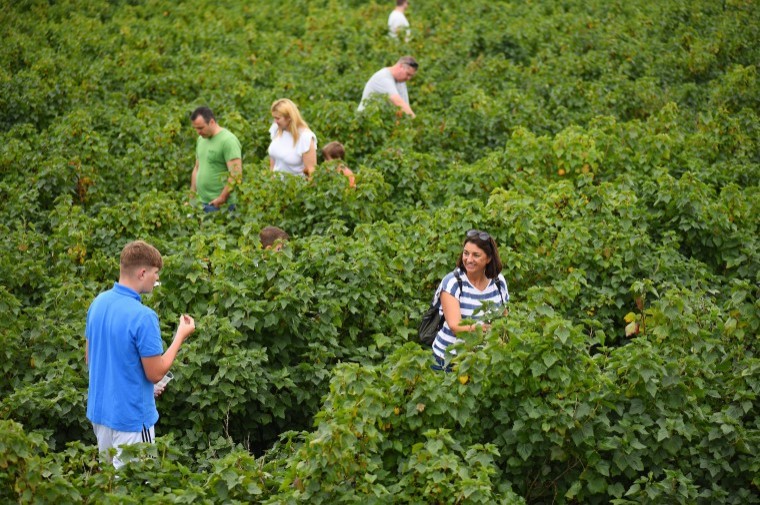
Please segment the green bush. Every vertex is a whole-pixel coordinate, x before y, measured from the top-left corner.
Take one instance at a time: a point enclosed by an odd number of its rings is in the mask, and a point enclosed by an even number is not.
[[[758,341],[760,305],[758,110],[758,4],[739,0],[682,2],[435,2],[411,6],[412,39],[390,40],[385,23],[391,6],[374,2],[316,1],[244,3],[27,0],[0,11],[0,191],[6,216],[0,227],[0,349],[0,499],[20,503],[337,503],[759,503]],[[118,279],[118,255],[125,242],[140,238],[155,244],[165,255],[160,287],[142,300],[158,313],[167,345],[181,313],[193,314],[198,326],[173,367],[176,378],[159,400],[158,442],[127,449],[135,460],[120,472],[100,462],[85,411],[88,378],[83,352],[85,315],[91,299]],[[486,334],[465,335],[451,375],[432,371],[430,351],[416,344],[416,326],[442,277],[453,269],[466,229],[486,229],[498,242],[511,295],[510,313]],[[196,139],[187,114],[206,103],[242,143],[244,173],[236,211],[205,214],[188,192]],[[357,185],[323,164],[311,180],[274,176],[268,167],[270,104],[283,96],[295,101],[322,145],[342,141]],[[406,53],[417,57],[421,69],[408,86],[416,118],[404,117],[382,97],[356,112],[365,80]],[[292,236],[282,253],[262,249],[257,234],[266,225],[280,226]]]

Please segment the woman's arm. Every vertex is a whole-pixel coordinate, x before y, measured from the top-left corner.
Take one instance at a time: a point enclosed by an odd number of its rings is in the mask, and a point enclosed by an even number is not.
[[[441,302],[443,309],[444,317],[450,329],[456,334],[460,332],[471,332],[475,330],[476,326],[482,326],[484,330],[490,329],[490,325],[478,323],[467,325],[460,325],[461,320],[462,320],[459,300],[446,291],[441,293]]]
[[[310,178],[314,171],[316,166],[317,158],[316,151],[316,147],[314,139],[311,139],[310,146],[308,151],[304,153],[302,157],[304,165],[304,172],[306,176]]]

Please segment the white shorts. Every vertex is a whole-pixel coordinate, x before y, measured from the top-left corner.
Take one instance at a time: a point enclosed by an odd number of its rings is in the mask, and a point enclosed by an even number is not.
[[[127,461],[120,460],[121,450],[120,446],[141,443],[154,443],[155,436],[154,425],[139,432],[126,432],[114,430],[106,426],[94,423],[92,423],[94,432],[97,439],[98,448],[106,462],[112,463],[116,469],[121,468]],[[108,451],[111,447],[116,449],[116,454],[112,459]]]

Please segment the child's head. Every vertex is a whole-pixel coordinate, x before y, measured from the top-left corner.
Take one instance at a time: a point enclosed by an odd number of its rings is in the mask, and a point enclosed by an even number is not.
[[[125,245],[120,256],[120,267],[121,271],[130,273],[134,270],[140,268],[155,268],[159,270],[163,268],[163,261],[160,252],[153,246],[141,240],[136,240]]]
[[[325,161],[338,160],[343,160],[345,155],[345,150],[343,145],[339,142],[331,142],[324,146],[322,151]]]
[[[160,271],[163,266],[163,260],[159,251],[153,246],[141,240],[137,240],[129,243],[124,246],[120,256],[120,266],[119,283],[124,284],[141,294],[150,293],[157,284],[159,279]]]
[[[289,240],[289,235],[283,230],[277,227],[271,226],[267,226],[261,230],[259,235],[262,246],[265,249],[273,248],[277,251],[280,251],[285,241]]]

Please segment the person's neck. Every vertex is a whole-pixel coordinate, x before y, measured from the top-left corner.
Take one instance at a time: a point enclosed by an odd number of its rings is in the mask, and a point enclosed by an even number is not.
[[[466,274],[471,283],[478,289],[482,289],[488,284],[489,280],[485,274],[485,271],[480,272],[471,274],[469,273]],[[483,285],[483,288],[479,287]]]
[[[121,285],[131,289],[141,295],[139,283],[134,279],[124,276],[120,276],[118,283]]]

